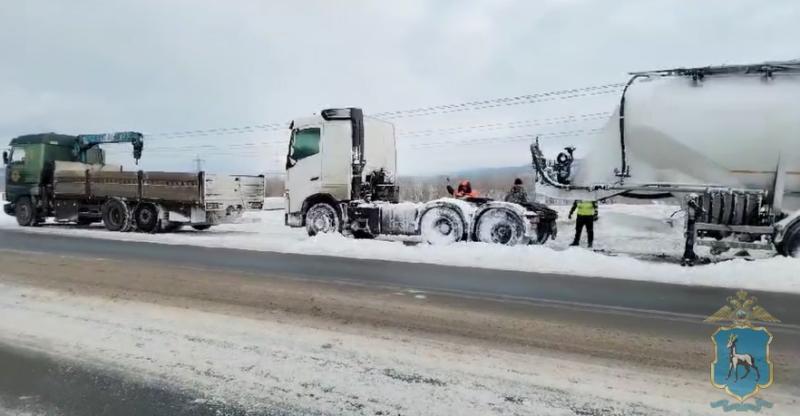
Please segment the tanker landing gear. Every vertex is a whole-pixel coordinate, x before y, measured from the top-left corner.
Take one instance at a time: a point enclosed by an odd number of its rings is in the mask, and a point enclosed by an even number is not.
[[[702,209],[699,205],[699,199],[697,195],[690,195],[687,199],[687,206],[686,211],[687,215],[686,219],[685,246],[683,257],[681,261],[681,266],[693,266],[697,260],[697,256],[694,250],[694,247],[696,239],[696,228],[697,216]]]

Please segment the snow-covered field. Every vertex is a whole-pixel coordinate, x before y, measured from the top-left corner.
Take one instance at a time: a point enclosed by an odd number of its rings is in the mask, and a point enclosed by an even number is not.
[[[115,233],[106,231],[98,225],[90,229],[73,226],[53,225],[24,229],[28,232],[79,236],[120,240],[233,248],[290,253],[429,263],[445,265],[566,274],[649,281],[800,293],[800,260],[773,256],[768,253],[751,253],[764,258],[753,261],[727,258],[714,264],[685,268],[669,261],[653,261],[661,255],[674,260],[683,252],[683,221],[680,213],[675,216],[674,226],[668,220],[678,207],[666,205],[633,205],[617,204],[600,206],[600,219],[595,225],[595,248],[615,255],[594,252],[583,248],[568,247],[572,239],[574,222],[566,219],[567,207],[560,207],[559,237],[543,246],[525,246],[509,247],[477,243],[461,243],[448,246],[408,245],[398,241],[353,240],[339,235],[325,235],[309,238],[303,229],[285,228],[282,209],[248,214],[244,223],[218,226],[204,232],[196,232],[190,229],[170,234]],[[0,215],[0,228],[19,228],[12,217]],[[708,253],[704,248],[698,247],[698,253]]]

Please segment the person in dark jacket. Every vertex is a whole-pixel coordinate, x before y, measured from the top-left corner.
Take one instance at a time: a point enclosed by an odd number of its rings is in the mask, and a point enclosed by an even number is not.
[[[571,219],[572,215],[577,211],[576,225],[574,241],[570,246],[578,246],[580,241],[582,230],[585,227],[587,231],[588,243],[588,247],[591,248],[593,244],[593,239],[594,235],[593,230],[593,224],[597,217],[597,202],[593,201],[575,200],[570,210],[568,217]]]
[[[514,180],[514,184],[511,189],[506,195],[504,201],[508,202],[520,204],[524,204],[528,202],[528,198],[522,181],[519,177]]]

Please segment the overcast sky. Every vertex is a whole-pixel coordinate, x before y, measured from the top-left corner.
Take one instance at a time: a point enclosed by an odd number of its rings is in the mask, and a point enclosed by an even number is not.
[[[0,3],[0,135],[3,141],[20,134],[48,131],[80,133],[132,130],[154,133],[283,122],[333,106],[359,106],[372,113],[621,82],[628,71],[728,63],[743,63],[800,58],[800,3],[795,0],[770,1],[522,0],[281,1],[139,0],[43,1],[27,0]],[[517,165],[529,162],[526,141],[475,142],[475,138],[504,137],[538,133],[589,130],[603,121],[579,123],[533,123],[528,128],[494,129],[399,138],[401,174],[488,166]],[[143,163],[146,168],[186,170],[199,153],[209,170],[247,173],[282,170],[284,132],[262,132],[170,139],[155,135],[147,139]],[[541,119],[613,110],[615,94],[439,116],[395,120],[398,129],[403,132]],[[423,142],[455,142],[473,139],[470,145],[417,146]],[[130,157],[126,146],[115,157]]]

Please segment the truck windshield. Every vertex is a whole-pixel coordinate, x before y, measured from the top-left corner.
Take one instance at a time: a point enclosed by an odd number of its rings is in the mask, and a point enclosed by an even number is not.
[[[11,149],[10,162],[11,163],[22,163],[25,161],[26,153],[24,148],[22,147],[15,147]]]
[[[293,131],[287,162],[287,167],[291,167],[298,161],[316,154],[319,153],[320,147],[321,128],[307,128]]]

